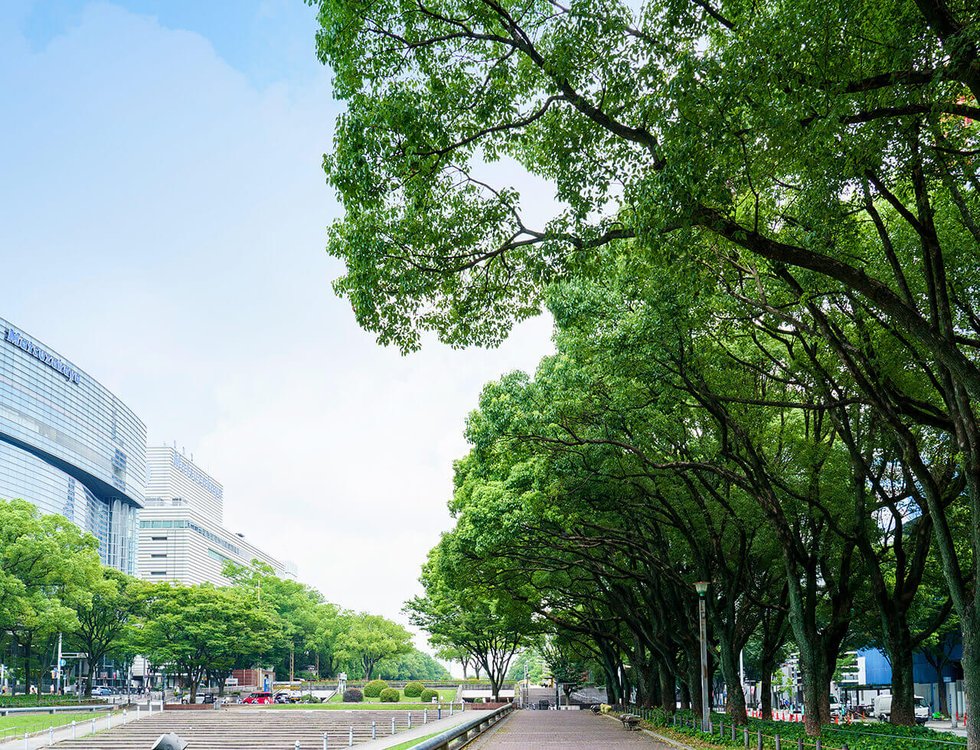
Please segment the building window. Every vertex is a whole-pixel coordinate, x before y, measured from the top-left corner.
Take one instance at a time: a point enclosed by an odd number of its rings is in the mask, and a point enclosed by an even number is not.
[[[149,556],[152,558],[166,558],[168,554],[164,553],[153,553]]]
[[[150,571],[150,575],[153,576],[161,576],[166,575],[166,571]]]
[[[152,536],[150,541],[167,541],[168,537],[164,536]]]

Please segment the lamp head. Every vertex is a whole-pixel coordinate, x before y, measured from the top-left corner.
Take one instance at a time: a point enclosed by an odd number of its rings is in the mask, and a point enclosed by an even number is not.
[[[706,594],[708,587],[709,583],[704,581],[699,581],[694,584],[699,597],[703,598]]]

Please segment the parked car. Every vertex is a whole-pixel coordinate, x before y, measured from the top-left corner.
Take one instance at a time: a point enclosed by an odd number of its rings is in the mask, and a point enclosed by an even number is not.
[[[880,721],[885,722],[889,721],[891,712],[892,698],[892,694],[876,695],[873,705],[873,716]],[[930,708],[922,696],[914,696],[914,715],[916,724],[924,724],[930,719]]]
[[[215,695],[212,693],[208,693],[198,692],[195,697],[195,702],[199,704],[211,704],[215,703]],[[181,702],[185,704],[189,703],[189,696],[186,695],[182,697]]]
[[[242,701],[244,704],[255,705],[269,705],[274,703],[274,695],[270,692],[252,692]]]
[[[92,696],[110,696],[114,694],[113,690],[108,687],[94,687],[92,690]]]

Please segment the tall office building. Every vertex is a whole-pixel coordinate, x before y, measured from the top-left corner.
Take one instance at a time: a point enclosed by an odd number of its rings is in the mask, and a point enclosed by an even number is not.
[[[135,574],[138,513],[144,499],[145,425],[115,395],[67,359],[4,320],[0,321],[0,499],[22,498],[35,504],[42,512],[63,514],[83,529],[97,536],[100,554],[102,562],[131,574]]]
[[[229,560],[239,564],[249,564],[254,558],[269,564],[279,576],[295,577],[294,567],[267,554],[240,535],[223,528],[223,488],[218,482],[177,449],[169,446],[156,446],[147,448],[147,482],[145,506],[140,516],[138,576],[149,581],[175,581],[187,584],[210,583],[223,586],[228,580],[222,573],[224,563]]]

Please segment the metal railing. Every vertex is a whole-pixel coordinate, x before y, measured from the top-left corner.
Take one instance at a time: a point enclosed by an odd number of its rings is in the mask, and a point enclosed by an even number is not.
[[[516,709],[512,703],[484,714],[478,715],[472,719],[414,746],[413,750],[451,750],[462,745],[485,731],[512,713]]]

